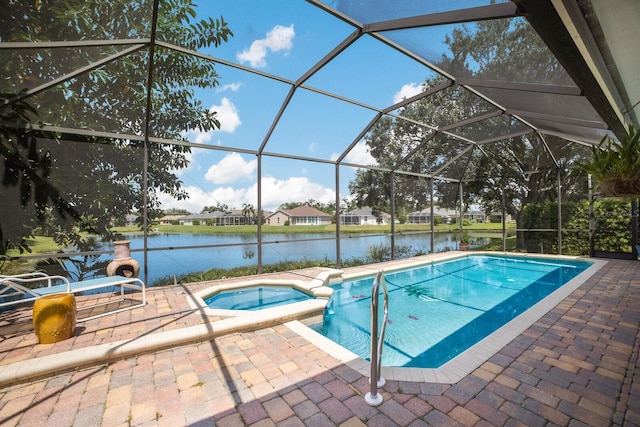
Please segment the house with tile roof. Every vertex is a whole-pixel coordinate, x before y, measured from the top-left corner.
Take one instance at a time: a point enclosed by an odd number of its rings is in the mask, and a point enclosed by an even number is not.
[[[179,220],[185,216],[186,215],[165,215],[157,220],[160,224],[165,225],[170,225],[174,223],[174,221],[179,222]]]
[[[292,225],[328,225],[332,223],[332,217],[331,215],[314,208],[307,206],[299,206],[295,208],[287,210],[278,210],[269,215],[265,219],[265,225]]]

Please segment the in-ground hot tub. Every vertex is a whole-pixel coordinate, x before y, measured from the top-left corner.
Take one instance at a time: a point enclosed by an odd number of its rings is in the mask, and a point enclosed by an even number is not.
[[[218,292],[204,300],[205,304],[212,309],[241,310],[253,311],[304,301],[316,298],[312,293],[300,290],[295,287],[290,286],[261,284],[257,286],[244,287],[234,290],[232,289]]]
[[[190,301],[194,307],[199,309],[211,316],[232,317],[249,317],[260,321],[266,319],[284,321],[303,318],[323,314],[333,291],[331,287],[327,286],[332,278],[341,278],[342,271],[328,269],[309,282],[299,280],[257,279],[232,283],[224,283],[212,286],[196,293]]]

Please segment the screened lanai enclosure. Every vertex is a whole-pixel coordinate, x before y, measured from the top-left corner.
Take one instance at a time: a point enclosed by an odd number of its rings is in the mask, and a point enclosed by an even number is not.
[[[115,240],[128,239],[147,281],[237,265],[255,265],[259,274],[265,264],[297,259],[324,260],[338,267],[374,248],[388,247],[387,257],[396,257],[458,249],[463,239],[478,247],[493,240],[496,249],[579,255],[619,253],[636,257],[637,230],[636,199],[603,199],[580,164],[590,160],[592,149],[605,137],[622,138],[630,125],[638,126],[638,55],[633,55],[639,6],[634,0],[618,0],[612,9],[606,0],[459,0],[453,1],[303,0],[192,2],[188,0],[124,1],[55,1],[3,1],[0,30],[2,180],[0,226],[3,268],[62,268],[78,276],[103,275]],[[275,226],[315,225],[303,233],[283,232]],[[225,227],[225,232],[207,233],[205,227]],[[436,226],[447,222],[446,232]]]

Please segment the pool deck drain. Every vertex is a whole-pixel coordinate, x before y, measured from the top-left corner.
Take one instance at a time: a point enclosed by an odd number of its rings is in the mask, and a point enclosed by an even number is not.
[[[112,361],[19,384],[7,385],[0,391],[0,425],[186,425],[204,423],[219,425],[467,425],[486,424],[569,425],[579,423],[590,425],[640,425],[640,365],[638,359],[640,312],[640,264],[636,261],[607,260],[595,274],[521,334],[501,348],[485,362],[453,384],[391,380],[380,390],[385,400],[378,408],[365,405],[363,396],[368,390],[368,377],[283,325],[275,325],[254,331],[234,332],[168,349],[143,353],[136,357],[116,356]],[[201,283],[149,290],[149,306],[88,322],[71,339],[48,345],[38,345],[28,323],[15,323],[19,315],[1,318],[0,366],[9,369],[18,363],[36,365],[54,358],[70,360],[67,353],[107,344],[119,347],[164,332],[179,335],[191,327],[202,325],[206,316],[188,305],[188,297],[211,284]],[[318,274],[318,268],[267,277],[310,280]]]

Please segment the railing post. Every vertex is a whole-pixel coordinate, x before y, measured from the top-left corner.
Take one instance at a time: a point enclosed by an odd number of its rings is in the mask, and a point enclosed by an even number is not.
[[[377,388],[385,385],[385,380],[380,376],[381,370],[381,360],[384,337],[388,315],[388,294],[382,271],[379,271],[373,283],[372,288],[371,313],[371,350],[370,363],[371,367],[370,372],[370,392],[366,393],[364,398],[367,403],[372,406],[377,406],[381,404],[383,400],[382,395],[378,393]],[[378,338],[378,299],[379,287],[382,282],[384,297],[384,313],[381,334]]]

